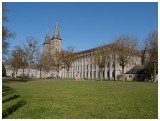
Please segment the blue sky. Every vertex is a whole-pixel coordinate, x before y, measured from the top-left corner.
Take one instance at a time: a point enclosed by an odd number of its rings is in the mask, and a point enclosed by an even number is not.
[[[99,2],[93,3],[69,3],[71,2],[66,3],[60,2],[62,3],[53,3],[55,2],[49,3],[45,2],[37,3],[31,3],[23,2],[21,3],[15,2],[8,3],[10,11],[8,14],[9,22],[5,24],[9,30],[17,34],[15,39],[10,39],[10,51],[16,45],[20,45],[20,41],[26,41],[26,36],[33,36],[39,39],[41,45],[43,44],[46,34],[46,33],[49,28],[50,36],[52,36],[56,22],[58,22],[59,29],[62,40],[62,48],[64,49],[68,46],[75,46],[77,51],[80,51],[92,48],[100,45],[104,43],[111,43],[114,39],[115,36],[122,34],[131,34],[137,36],[141,42],[145,39],[149,32],[154,30],[158,31],[158,3],[150,3],[152,2],[147,3],[141,2],[134,3],[130,2],[128,3],[120,2],[122,3],[113,2],[97,3]]]

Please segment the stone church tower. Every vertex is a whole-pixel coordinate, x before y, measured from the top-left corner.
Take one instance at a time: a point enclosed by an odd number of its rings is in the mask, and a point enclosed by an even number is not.
[[[50,53],[50,40],[51,42],[50,38],[49,31],[48,29],[44,42],[43,47],[43,55]]]
[[[60,51],[61,51],[61,42],[62,40],[59,33],[58,25],[57,22],[54,30],[54,33],[53,33],[50,45],[51,52],[52,56],[55,52]]]
[[[61,42],[62,40],[59,33],[58,25],[56,22],[56,24],[51,40],[50,37],[49,32],[48,30],[46,36],[43,46],[43,54],[51,53],[52,55],[57,51],[61,51]]]

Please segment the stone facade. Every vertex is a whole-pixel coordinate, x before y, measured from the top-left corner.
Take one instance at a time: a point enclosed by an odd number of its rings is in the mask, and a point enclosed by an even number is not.
[[[6,71],[6,75],[8,76],[12,76],[13,72],[14,73],[14,77],[21,76],[22,76],[23,72],[23,69],[18,69],[18,70],[16,73],[7,62],[3,63],[5,64]],[[35,67],[36,66],[32,64],[31,66],[30,73],[31,77],[40,78],[40,70],[39,69]],[[26,76],[29,70],[27,67],[24,69],[24,75]],[[45,73],[43,72],[41,72],[44,78],[45,76],[44,77]]]
[[[77,74],[82,79],[99,79],[100,77],[100,71],[98,66],[94,64],[92,57],[93,56],[89,56],[91,55],[84,52],[84,54],[80,55],[80,57],[74,60],[69,72],[69,77],[71,78],[75,78]],[[115,58],[115,55],[111,54],[110,53],[109,59],[110,57],[109,61],[107,61],[104,69],[103,70],[103,79],[106,80],[117,80],[117,76],[122,74],[122,68],[119,64]],[[141,58],[139,57],[133,57],[133,61],[128,64],[125,69],[125,73],[126,72],[136,65],[140,65],[141,63]],[[66,69],[65,68],[62,70],[61,77],[63,78],[67,77],[66,73]]]

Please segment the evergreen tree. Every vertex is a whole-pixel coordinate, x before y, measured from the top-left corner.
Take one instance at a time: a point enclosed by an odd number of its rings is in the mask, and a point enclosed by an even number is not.
[[[2,77],[6,76],[6,70],[4,64],[2,62]]]

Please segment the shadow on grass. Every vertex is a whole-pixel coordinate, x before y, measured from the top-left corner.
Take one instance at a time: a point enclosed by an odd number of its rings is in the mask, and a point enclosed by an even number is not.
[[[12,93],[14,93],[14,89],[9,87],[10,86],[2,85],[2,97]]]
[[[27,78],[23,79],[24,78],[11,78],[9,79],[3,79],[3,82],[10,82],[14,81],[21,82],[27,82],[33,80],[30,78],[25,79]]]
[[[19,108],[26,104],[26,101],[22,100],[18,102],[14,105],[8,108],[2,112],[2,118],[4,119],[5,118],[14,112]]]
[[[2,118],[6,118],[6,117],[14,112],[19,108],[26,104],[26,101],[22,100],[18,102],[14,105],[13,105],[2,112]],[[2,96],[6,96],[7,95],[15,92],[14,89],[6,85],[2,85]],[[8,98],[4,100],[2,100],[2,103],[4,103],[15,99],[20,97],[20,95],[15,95],[17,94],[13,95],[13,96]]]
[[[2,97],[3,97],[10,94],[14,93],[14,91],[8,91],[6,92],[2,92]]]
[[[16,99],[21,96],[19,95],[13,95],[13,96],[8,98],[4,100],[2,100],[2,103],[8,102],[8,101]]]

